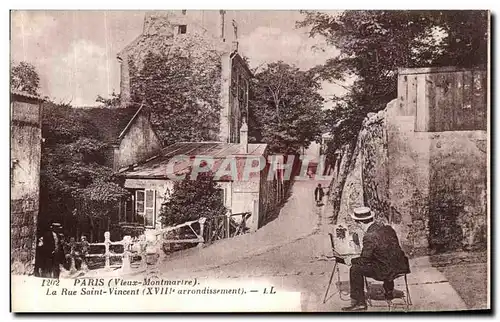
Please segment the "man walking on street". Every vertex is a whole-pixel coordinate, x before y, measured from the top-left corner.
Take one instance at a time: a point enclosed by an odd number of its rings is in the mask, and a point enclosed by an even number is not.
[[[319,183],[314,192],[315,199],[317,206],[320,206],[322,204],[322,200],[324,196],[324,192],[322,187]]]

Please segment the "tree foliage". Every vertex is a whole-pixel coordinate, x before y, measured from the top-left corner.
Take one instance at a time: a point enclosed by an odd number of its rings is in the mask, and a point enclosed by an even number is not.
[[[173,192],[169,199],[163,206],[161,216],[162,224],[170,226],[198,219],[202,217],[209,219],[216,216],[220,216],[225,214],[227,210],[223,204],[222,191],[218,189],[217,184],[213,179],[213,175],[209,173],[205,173],[202,175],[198,175],[196,180],[185,179],[174,183]]]
[[[38,73],[35,67],[31,64],[23,61],[19,63],[11,65],[11,76],[10,74],[11,89],[20,91],[34,95],[38,95],[40,83],[40,78]]]
[[[166,145],[181,141],[199,141],[216,139],[219,127],[221,72],[221,53],[197,35],[184,35],[171,39],[166,40],[167,46],[163,43],[156,47],[152,45],[147,47],[145,55],[135,55],[129,62],[131,93],[132,101],[138,104],[145,104],[151,108],[151,122]]]
[[[100,140],[99,134],[87,117],[78,110],[66,105],[59,105],[49,102],[44,105],[44,112],[42,122],[42,135],[45,139],[42,148],[41,179],[41,216],[47,220],[55,219],[61,220],[73,214],[76,208],[76,214],[81,216],[102,218],[108,216],[118,201],[129,193],[120,186],[114,177],[112,169],[104,165],[104,154],[108,146]]]
[[[320,84],[311,73],[299,69],[280,61],[274,63],[270,63],[261,71],[256,74],[252,84],[249,106],[250,119],[249,124],[250,136],[257,141],[262,141],[269,144],[269,151],[283,153],[298,153],[303,148],[307,148],[311,142],[319,139],[322,131],[323,114],[322,110],[323,98],[319,94]]]
[[[96,99],[96,102],[102,104],[103,107],[108,108],[116,108],[120,107],[121,100],[120,99],[120,95],[114,91],[113,91],[110,98],[106,98],[101,96],[102,95],[98,95]]]
[[[311,70],[325,80],[336,81],[344,81],[352,76],[354,83],[349,89],[349,93],[329,114],[330,124],[333,132],[344,142],[355,137],[366,114],[383,109],[388,102],[396,97],[397,87],[397,68],[402,67],[411,68],[415,67],[454,66],[465,67],[484,66],[487,61],[488,13],[484,11],[346,11],[333,15],[320,12],[304,11],[304,20],[297,23],[298,27],[309,27],[311,36],[323,36],[330,45],[340,50],[340,55],[327,60],[325,64],[316,67]]]

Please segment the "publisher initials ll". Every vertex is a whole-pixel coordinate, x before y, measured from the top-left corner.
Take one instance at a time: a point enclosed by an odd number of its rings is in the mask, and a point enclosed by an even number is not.
[[[263,294],[274,294],[276,293],[273,286],[272,285],[269,291],[269,293],[267,288],[264,288]]]

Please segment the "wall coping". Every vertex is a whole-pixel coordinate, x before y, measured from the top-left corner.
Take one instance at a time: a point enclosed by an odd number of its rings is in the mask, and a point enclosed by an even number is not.
[[[486,71],[486,68],[478,66],[479,67],[465,68],[453,66],[447,66],[445,67],[436,67],[414,68],[398,68],[398,75],[404,75],[427,74],[434,73],[451,72],[475,71]]]

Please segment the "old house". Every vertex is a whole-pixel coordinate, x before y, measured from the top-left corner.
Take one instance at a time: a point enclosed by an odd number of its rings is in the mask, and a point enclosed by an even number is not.
[[[117,171],[122,168],[144,160],[157,154],[162,148],[161,141],[149,121],[150,114],[148,108],[142,105],[138,107],[134,105],[131,105],[126,108],[82,108],[80,111],[98,131],[103,142],[107,144],[107,150],[105,153],[105,164]]]
[[[238,29],[237,22],[231,18],[231,14],[223,10],[217,11],[203,11],[172,10],[168,11],[146,12],[144,21],[143,33],[118,53],[117,57],[121,67],[120,94],[121,103],[125,107],[131,103],[131,77],[129,67],[129,60],[141,60],[141,54],[150,50],[167,50],[170,45],[176,41],[182,42],[185,35],[197,35],[213,45],[214,49],[220,53],[221,78],[220,99],[221,108],[219,118],[219,130],[212,139],[216,141],[231,143],[238,143],[242,117],[248,115],[248,102],[249,84],[252,74],[247,64],[238,51]]]
[[[11,236],[12,240],[11,251],[11,271],[16,274],[29,274],[33,272],[35,256],[36,232],[39,210],[41,143],[41,99],[33,95],[21,92],[11,91],[11,167],[10,173],[11,191]]]
[[[206,142],[180,142],[164,148],[159,155],[145,162],[121,171],[119,175],[124,178],[124,187],[131,191],[131,197],[121,205],[120,220],[121,226],[128,230],[135,229],[140,230],[161,228],[160,217],[161,204],[167,201],[173,190],[174,182],[171,175],[177,175],[190,168],[197,155],[215,159],[211,169],[215,174],[225,159],[234,158],[235,162],[237,177],[227,176],[222,176],[218,181],[224,205],[232,213],[250,212],[251,216],[247,225],[250,230],[257,230],[265,221],[270,213],[283,197],[281,192],[276,190],[282,187],[274,176],[269,180],[268,176],[271,169],[266,144],[249,144],[247,140],[247,128],[244,122],[240,136],[244,139],[240,143]],[[243,177],[245,165],[261,157],[267,162],[263,170],[253,173],[247,178]],[[169,161],[180,155],[188,156],[189,160],[176,164],[172,171]]]

